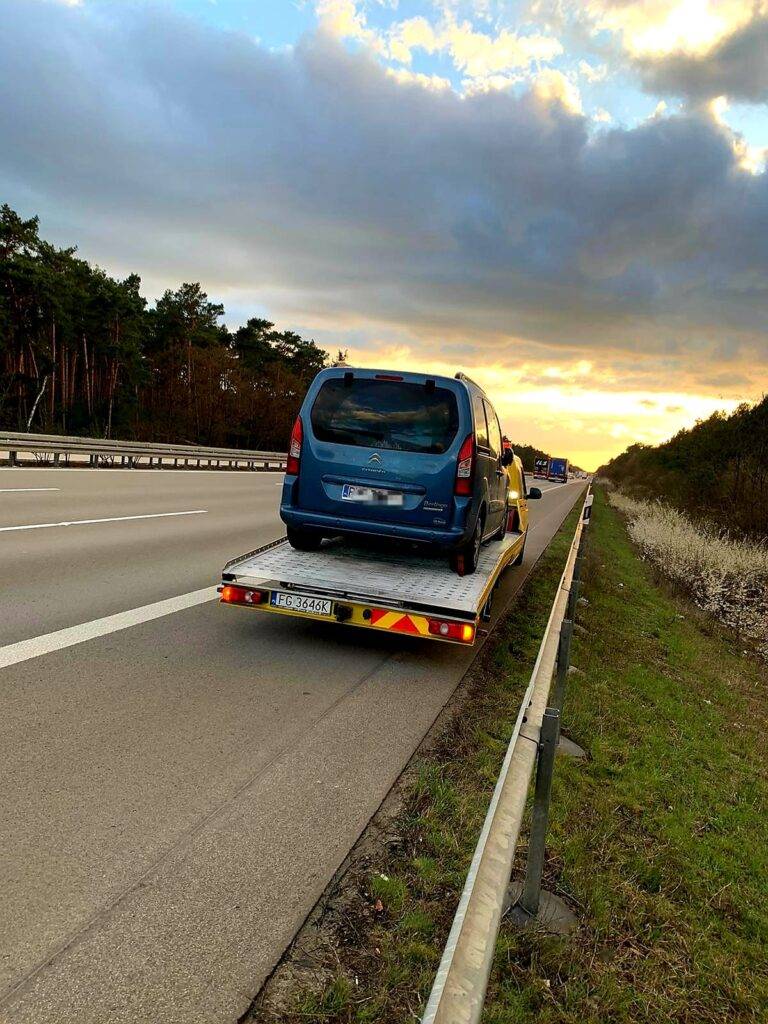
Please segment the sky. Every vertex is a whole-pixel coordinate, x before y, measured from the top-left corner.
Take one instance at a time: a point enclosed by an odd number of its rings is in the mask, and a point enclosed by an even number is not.
[[[225,304],[230,327],[256,314],[313,338],[330,352],[346,348],[351,364],[469,374],[487,388],[508,434],[592,469],[633,442],[657,443],[712,412],[762,397],[768,382],[768,0],[156,0],[0,0],[0,198],[26,217],[39,214],[41,234],[119,276],[138,271],[150,299],[183,281],[200,281],[212,298]]]

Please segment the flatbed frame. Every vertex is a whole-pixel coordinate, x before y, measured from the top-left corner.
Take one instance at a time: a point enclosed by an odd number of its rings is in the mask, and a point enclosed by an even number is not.
[[[366,547],[339,540],[327,542],[316,552],[295,552],[285,537],[231,560],[224,568],[220,588],[221,602],[268,612],[412,635],[466,646],[474,644],[481,622],[489,618],[493,592],[504,569],[522,553],[526,533],[511,531],[500,541],[489,541],[483,546],[475,574],[461,577],[450,570],[446,556],[430,557],[389,547]],[[297,608],[280,606],[278,601],[296,604]]]

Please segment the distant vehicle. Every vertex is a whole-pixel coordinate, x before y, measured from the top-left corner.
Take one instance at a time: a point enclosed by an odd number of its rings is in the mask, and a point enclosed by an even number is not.
[[[553,481],[567,482],[569,466],[568,459],[564,458],[552,458],[549,463],[548,480]]]
[[[475,572],[483,541],[505,538],[510,502],[506,468],[515,460],[512,450],[504,451],[497,414],[481,388],[462,373],[450,378],[416,373],[331,367],[320,372],[310,386],[292,431],[280,510],[291,546],[302,551],[316,551],[324,538],[338,535],[387,537],[432,545],[448,553],[452,569],[461,575]]]
[[[548,479],[550,461],[546,458],[536,458],[534,462],[534,471],[533,475],[535,479]]]

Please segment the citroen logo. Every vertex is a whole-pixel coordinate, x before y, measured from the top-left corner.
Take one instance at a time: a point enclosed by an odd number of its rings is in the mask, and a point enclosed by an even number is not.
[[[382,461],[380,456],[376,453],[374,453],[369,457],[368,462],[372,464],[380,465]]]

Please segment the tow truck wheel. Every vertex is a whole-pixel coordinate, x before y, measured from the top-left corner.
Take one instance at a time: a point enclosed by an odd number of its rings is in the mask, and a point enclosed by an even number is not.
[[[450,555],[450,566],[452,570],[461,576],[474,574],[479,561],[484,525],[484,518],[482,511],[477,520],[472,536],[459,548]]]
[[[315,551],[319,549],[322,541],[322,534],[312,530],[304,530],[289,526],[286,528],[287,538],[292,548],[301,551]]]
[[[527,533],[526,533],[521,550],[518,556],[513,560],[512,564],[516,566],[523,564],[525,545],[527,538]]]
[[[505,507],[502,523],[498,531],[493,535],[492,540],[499,541],[503,540],[506,535],[509,516],[509,506],[508,503]]]

